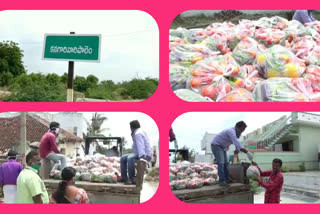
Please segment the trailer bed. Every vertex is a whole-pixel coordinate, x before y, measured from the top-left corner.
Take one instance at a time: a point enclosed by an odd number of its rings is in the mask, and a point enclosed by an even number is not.
[[[139,188],[134,185],[126,185],[122,183],[117,183],[113,184],[109,183],[97,183],[82,181],[77,181],[75,185],[76,186],[83,189],[87,192],[90,202],[91,203],[113,203],[117,204],[128,203],[140,203],[140,198],[141,188]],[[44,182],[49,194],[56,190],[60,181],[61,180],[47,179]]]
[[[253,203],[253,194],[250,190],[250,186],[245,184],[239,183],[233,183],[227,188],[219,186],[220,185],[205,186],[196,189],[192,189],[174,190],[172,191],[176,197],[182,201],[189,203]]]

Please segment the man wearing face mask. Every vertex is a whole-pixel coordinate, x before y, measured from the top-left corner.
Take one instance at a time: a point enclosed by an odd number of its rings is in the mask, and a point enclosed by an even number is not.
[[[234,144],[236,149],[235,153],[241,152],[248,153],[248,152],[241,144],[238,139],[239,138],[240,138],[242,132],[246,129],[247,125],[242,121],[239,122],[237,122],[235,126],[224,130],[217,135],[216,135],[211,144],[211,148],[218,165],[218,167],[219,185],[222,186],[227,187],[231,181],[229,177],[229,175],[227,153],[231,144]]]
[[[59,134],[59,130],[60,124],[56,122],[51,122],[49,127],[49,131],[41,138],[40,145],[40,157],[43,159],[47,159],[54,162],[55,164],[51,171],[52,172],[58,169],[59,163],[60,161],[61,163],[61,170],[66,167],[66,157],[62,154],[60,154],[60,152],[57,146],[56,141],[57,138]]]
[[[8,153],[8,162],[3,163],[0,168],[0,184],[3,188],[4,198],[4,203],[16,203],[17,193],[17,184],[16,186],[18,176],[23,169],[23,168],[22,164],[16,161],[16,158],[17,154],[15,151],[11,150]]]
[[[147,135],[145,131],[144,131],[140,128],[140,124],[138,120],[135,120],[130,122],[131,135],[133,140],[133,146],[132,144],[133,154],[129,154],[125,155],[122,156],[120,161],[121,175],[121,181],[126,183],[127,184],[136,184],[135,178],[135,168],[134,161],[139,159],[147,162],[151,161],[152,155],[152,153],[149,140]],[[129,176],[129,181],[128,178],[128,174]]]
[[[17,181],[17,203],[25,204],[34,203],[38,203],[40,204],[45,203],[49,203],[49,197],[46,189],[44,184],[42,180],[38,174],[40,167],[41,162],[40,164],[41,159],[39,153],[35,151],[32,151],[27,154],[26,159],[26,163],[27,165],[22,171],[19,175]]]

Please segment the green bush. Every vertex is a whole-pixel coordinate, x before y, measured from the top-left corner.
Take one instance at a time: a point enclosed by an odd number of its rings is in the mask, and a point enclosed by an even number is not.
[[[20,102],[29,101],[33,102],[50,101],[66,101],[66,92],[68,76],[66,72],[61,76],[54,74],[49,74],[35,73],[27,74],[23,73],[19,76],[15,76],[10,72],[0,72],[0,87],[7,87],[12,94],[1,99],[5,101],[13,101]],[[115,83],[111,80],[104,80],[99,83],[99,79],[93,75],[89,75],[88,77],[75,76],[74,85],[75,94],[78,92],[84,94],[88,98],[108,100],[148,99],[155,91],[158,85],[158,79],[149,78],[143,79],[134,79],[130,81],[126,81],[121,83]],[[9,64],[0,59],[0,70],[1,68],[1,62],[7,71]]]
[[[13,82],[14,76],[9,72],[4,72],[6,73],[1,73],[0,76],[0,85],[1,87],[8,86]]]
[[[107,90],[105,90],[105,88],[103,86],[99,85],[93,88],[89,88],[86,93],[86,97],[91,98],[97,99],[114,100],[114,98],[112,92],[111,92]]]
[[[87,83],[87,86],[88,88],[95,87],[98,85],[99,81],[99,79],[93,75],[89,75],[86,79]]]
[[[54,85],[59,85],[61,82],[61,77],[59,75],[52,73],[54,74],[47,74],[45,77],[46,80],[49,84]]]
[[[82,92],[86,92],[88,88],[87,81],[85,77],[76,76],[75,80],[74,81],[74,90],[77,91]]]
[[[126,98],[137,99],[146,99],[153,95],[154,92],[156,91],[157,87],[158,84],[155,84],[155,81],[151,79],[141,80],[143,79],[134,79],[129,82],[126,82],[122,83],[122,85],[125,90],[126,91],[123,91],[121,95]]]
[[[0,87],[8,88],[13,94],[2,99],[5,101],[31,101],[35,102],[42,101],[66,101],[66,91],[68,79],[68,74],[66,73],[60,76],[54,73],[48,74],[35,73],[27,74],[22,61],[23,51],[19,48],[18,43],[10,41],[0,42]],[[158,79],[153,78],[139,79],[134,79],[130,81],[126,81],[121,83],[115,83],[110,80],[106,80],[99,83],[99,79],[95,75],[90,75],[86,77],[75,76],[74,87],[75,92],[79,92],[85,94],[87,98],[91,98],[111,100],[138,99],[147,99],[154,93],[158,85]]]
[[[103,81],[95,86],[91,86],[87,88],[86,93],[86,97],[90,98],[101,99],[115,100],[138,99],[146,99],[150,97],[155,91],[159,82],[155,79],[144,79],[146,80],[138,79],[133,79],[133,80],[120,83],[116,84],[111,80]],[[94,85],[92,82],[94,82],[93,80],[90,85]]]
[[[62,101],[66,101],[66,87],[60,82],[59,82],[57,78],[53,76],[48,77],[48,75],[38,74],[29,74],[31,75],[22,74],[14,80],[13,84],[9,88],[12,93],[13,94],[3,99],[5,101],[28,102],[39,102]],[[52,80],[55,79],[55,81]]]
[[[299,170],[302,172],[306,171],[305,164],[303,161],[299,166]]]
[[[69,74],[65,73],[60,77],[61,82],[66,85],[68,81],[68,75]]]
[[[289,170],[286,166],[285,167],[284,165],[281,169],[281,172],[285,173],[290,171]]]

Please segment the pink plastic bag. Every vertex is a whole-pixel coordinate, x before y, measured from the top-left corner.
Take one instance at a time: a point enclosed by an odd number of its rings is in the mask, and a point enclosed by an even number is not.
[[[285,43],[285,33],[282,31],[278,29],[266,28],[261,28],[255,31],[255,38],[259,41],[266,45],[267,47],[271,47],[273,45],[280,44],[284,45]]]
[[[304,36],[302,37],[297,37],[293,40],[293,44],[291,49],[294,54],[298,57],[305,60],[308,59],[310,55],[311,55],[313,50],[316,45],[316,44],[311,36]]]
[[[255,101],[253,99],[252,93],[248,91],[245,89],[241,88],[237,88],[232,91],[224,96],[218,99],[217,98],[217,102],[251,102]]]

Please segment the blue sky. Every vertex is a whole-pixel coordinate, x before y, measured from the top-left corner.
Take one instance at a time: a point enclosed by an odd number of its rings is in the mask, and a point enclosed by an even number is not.
[[[48,73],[56,73],[60,75],[67,71],[68,62],[50,61],[46,61],[42,60],[42,50],[44,34],[49,33],[69,34],[72,30],[78,34],[102,34],[101,51],[101,63],[75,62],[75,74],[81,76],[95,75],[101,80],[111,80],[118,82],[131,79],[135,77],[143,78],[148,77],[159,78],[159,32],[157,24],[149,14],[141,11],[2,11],[0,14],[0,42],[10,40],[17,42],[24,53],[23,61],[29,73],[33,72]]]

